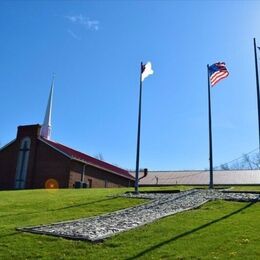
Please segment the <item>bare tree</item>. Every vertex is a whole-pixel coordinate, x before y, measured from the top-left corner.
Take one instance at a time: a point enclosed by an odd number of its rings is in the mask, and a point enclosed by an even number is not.
[[[248,154],[243,154],[243,158],[242,160],[243,164],[243,168],[245,169],[249,169],[252,170],[253,168],[252,164],[251,159]]]
[[[98,154],[94,156],[95,158],[99,160],[104,161],[104,158],[102,153],[98,153]]]
[[[253,157],[252,155],[252,159],[251,162],[254,168],[255,169],[259,169],[260,167],[260,153],[256,153]]]
[[[228,164],[222,164],[221,166],[220,164],[220,169],[223,170],[230,170],[230,168]]]
[[[223,164],[218,167],[216,167],[216,169],[225,170],[253,170],[260,169],[260,153],[256,152],[258,153],[250,154],[244,154],[238,159],[229,163],[227,163]]]

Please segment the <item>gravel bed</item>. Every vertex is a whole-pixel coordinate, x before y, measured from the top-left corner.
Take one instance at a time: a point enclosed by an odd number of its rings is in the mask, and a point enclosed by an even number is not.
[[[101,241],[106,238],[121,232],[141,226],[152,222],[158,219],[187,210],[194,209],[211,200],[221,199],[226,200],[250,202],[251,201],[260,201],[260,194],[244,193],[226,193],[215,190],[190,190],[184,192],[168,194],[162,193],[157,193],[127,194],[123,195],[124,197],[131,198],[136,198],[151,199],[148,203],[107,214],[99,216],[63,222],[56,223],[48,225],[37,226],[33,227],[19,228],[17,230],[34,233],[58,236],[72,239],[87,240],[94,242]]]

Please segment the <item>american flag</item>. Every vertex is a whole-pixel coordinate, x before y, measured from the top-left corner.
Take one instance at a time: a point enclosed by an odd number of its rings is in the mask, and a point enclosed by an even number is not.
[[[211,86],[213,86],[219,82],[221,80],[225,78],[229,75],[229,73],[224,62],[219,62],[214,64],[210,66],[209,67],[209,73]]]

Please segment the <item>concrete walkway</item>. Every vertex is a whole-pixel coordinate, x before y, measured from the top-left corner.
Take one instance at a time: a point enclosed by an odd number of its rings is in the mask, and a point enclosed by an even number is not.
[[[116,234],[150,223],[158,219],[187,210],[194,209],[211,200],[220,199],[238,201],[260,201],[260,197],[259,194],[244,193],[226,193],[214,190],[191,190],[182,192],[170,194],[160,193],[141,194],[137,195],[131,194],[123,195],[126,197],[151,199],[151,201],[145,204],[103,215],[89,218],[84,218],[76,220],[35,227],[19,228],[18,230],[27,232],[50,235],[81,240],[88,240],[93,242],[97,242]]]

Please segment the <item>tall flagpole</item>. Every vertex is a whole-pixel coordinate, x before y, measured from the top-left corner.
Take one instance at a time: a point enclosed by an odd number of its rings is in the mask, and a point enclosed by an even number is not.
[[[211,102],[210,83],[209,66],[210,65],[207,65],[208,83],[208,112],[209,130],[209,159],[210,177],[209,188],[212,189],[213,187],[213,161],[212,144],[212,133],[211,116]]]
[[[259,81],[258,68],[257,53],[256,40],[254,37],[254,48],[255,62],[256,78],[256,83],[257,95],[257,99],[258,115],[258,131],[259,147],[259,152],[260,150],[260,99],[259,94],[260,96],[259,91],[260,93],[259,88]]]
[[[139,184],[139,165],[140,147],[140,139],[141,121],[141,113],[142,95],[142,76],[143,64],[141,61],[140,76],[140,84],[139,101],[139,105],[138,122],[137,140],[137,144],[136,161],[136,166],[135,183],[135,193],[137,193],[140,191],[138,190]]]

